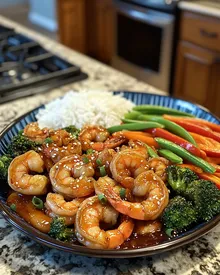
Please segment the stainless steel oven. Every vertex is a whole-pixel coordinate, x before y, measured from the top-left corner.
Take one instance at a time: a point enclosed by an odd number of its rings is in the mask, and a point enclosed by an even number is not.
[[[164,91],[169,92],[169,85],[171,65],[173,39],[175,16],[171,13],[158,11],[154,9],[143,7],[135,4],[120,0],[114,0],[116,12],[115,15],[115,30],[114,53],[111,64],[116,68],[150,84]]]

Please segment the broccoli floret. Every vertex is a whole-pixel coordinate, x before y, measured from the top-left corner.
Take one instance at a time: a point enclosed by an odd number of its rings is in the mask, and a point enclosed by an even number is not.
[[[71,125],[69,126],[68,126],[62,129],[64,130],[71,134],[74,138],[78,138],[78,137],[80,130],[75,127],[76,126]]]
[[[167,168],[167,177],[168,183],[171,187],[177,194],[184,195],[185,192],[188,184],[193,181],[198,179],[198,177],[191,169],[181,167],[173,165]]]
[[[214,217],[216,214],[220,213],[220,191],[215,185],[215,184],[210,181],[200,179],[192,182],[188,184],[188,186],[186,190],[186,197],[193,202],[198,212],[199,218],[202,221],[207,221]]]
[[[22,132],[20,132],[17,136],[13,137],[12,141],[11,142],[7,149],[7,154],[13,158],[22,154],[30,150],[38,151],[37,150],[40,145],[40,144],[29,139],[22,134]]]
[[[69,241],[74,238],[74,230],[70,228],[67,228],[66,224],[65,223],[65,219],[61,217],[54,217],[52,221],[50,226],[50,230],[48,234],[53,238],[54,238],[61,241]]]
[[[8,170],[8,168],[12,160],[12,158],[11,157],[7,155],[4,155],[0,157],[0,180],[7,180]]]
[[[193,205],[191,201],[187,201],[184,197],[178,196],[177,196],[170,200],[170,201],[168,205],[165,209],[162,215],[162,220],[164,224],[166,230],[171,230],[171,229],[176,232],[180,232],[191,227],[197,220],[197,211]]]

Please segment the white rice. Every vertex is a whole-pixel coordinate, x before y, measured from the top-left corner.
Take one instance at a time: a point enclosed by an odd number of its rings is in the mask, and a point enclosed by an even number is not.
[[[134,105],[132,102],[124,98],[123,98],[122,94],[114,95],[110,92],[96,91],[85,91],[79,92],[69,91],[63,98],[59,98],[50,102],[51,103],[46,104],[45,109],[40,110],[36,117],[41,128],[46,127],[56,129],[65,127],[71,125],[81,128],[85,125],[100,125],[106,127],[106,128],[115,125],[120,124],[121,120],[125,113],[132,109]]]

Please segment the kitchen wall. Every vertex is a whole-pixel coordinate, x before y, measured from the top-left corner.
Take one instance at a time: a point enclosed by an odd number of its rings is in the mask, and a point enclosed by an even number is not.
[[[11,5],[24,4],[28,3],[28,0],[0,0],[0,8],[4,8]]]
[[[31,22],[51,31],[57,31],[57,27],[56,4],[56,0],[29,0],[30,11],[29,12],[29,19]]]

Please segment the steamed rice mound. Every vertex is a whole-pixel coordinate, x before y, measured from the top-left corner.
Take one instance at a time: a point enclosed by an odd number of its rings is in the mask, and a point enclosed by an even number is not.
[[[88,124],[93,125],[100,125],[107,128],[121,123],[121,119],[124,115],[126,113],[131,110],[134,105],[132,102],[124,98],[123,98],[122,94],[114,95],[110,92],[92,91],[87,91],[77,92],[69,91],[64,97],[56,99],[49,103],[45,105],[45,109],[40,110],[36,117],[41,128],[45,127],[57,129],[72,125],[76,126],[78,128],[82,128],[83,126]]]

